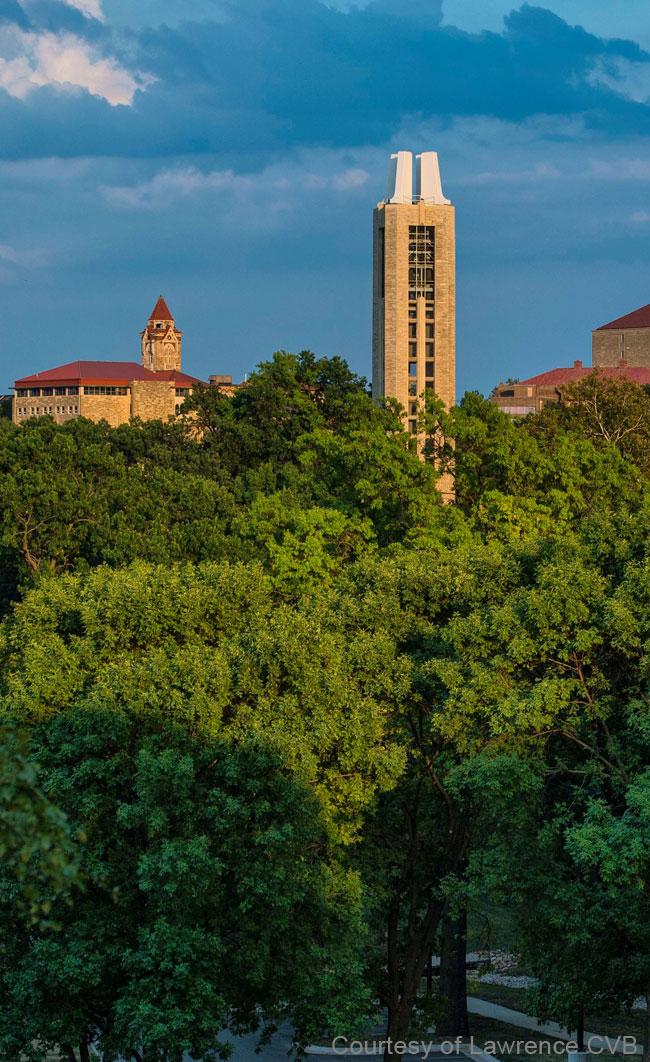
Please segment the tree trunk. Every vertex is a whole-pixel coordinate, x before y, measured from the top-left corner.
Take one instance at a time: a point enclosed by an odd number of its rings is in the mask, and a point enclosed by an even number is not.
[[[430,902],[425,915],[419,923],[411,927],[406,945],[400,957],[398,939],[398,905],[394,903],[389,914],[388,935],[388,962],[389,988],[387,1004],[388,1015],[387,1028],[387,1045],[384,1052],[385,1062],[399,1057],[403,1054],[394,1050],[395,1042],[407,1040],[411,1022],[412,1012],[440,922],[443,909],[439,902]]]
[[[87,1039],[84,1039],[79,1046],[79,1050],[80,1062],[90,1062],[90,1054]]]
[[[576,1040],[578,1052],[585,1052],[585,1043],[584,1039],[585,1033],[585,1011],[584,1004],[581,1004],[578,1016],[578,1022]]]
[[[440,992],[444,1006],[443,1016],[436,1028],[436,1032],[446,1037],[469,1036],[469,1023],[467,1005],[466,952],[467,944],[467,913],[464,907],[460,914],[454,915],[446,914],[442,921],[440,980]]]

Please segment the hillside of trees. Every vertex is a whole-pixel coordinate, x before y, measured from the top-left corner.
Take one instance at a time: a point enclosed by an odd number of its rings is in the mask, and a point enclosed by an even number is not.
[[[319,1037],[351,1032],[385,1010],[389,1037],[396,1041],[432,1021],[446,1034],[467,1032],[464,976],[457,973],[466,917],[486,895],[513,910],[519,951],[538,980],[536,1007],[574,1027],[585,1007],[624,1007],[650,992],[650,562],[650,395],[633,385],[588,377],[567,404],[515,422],[474,392],[447,414],[434,400],[421,418],[431,460],[422,462],[391,403],[380,409],[342,360],[276,353],[232,398],[207,388],[189,398],[180,421],[110,427],[79,419],[60,426],[43,417],[18,427],[0,418],[0,855],[0,1057],[38,1061],[51,1049],[86,1062],[95,1046],[106,1061],[222,1057],[221,1032],[258,1030],[263,1041],[289,1019],[299,1048]],[[423,971],[432,952],[442,954],[442,974],[434,999],[421,994]],[[453,476],[456,503],[444,505],[436,486],[440,474]]]

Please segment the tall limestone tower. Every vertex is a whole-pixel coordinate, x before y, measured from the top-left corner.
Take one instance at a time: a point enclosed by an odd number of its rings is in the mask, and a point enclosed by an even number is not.
[[[455,209],[443,195],[437,153],[426,152],[416,156],[414,170],[412,152],[401,151],[391,156],[388,196],[374,211],[373,346],[373,396],[395,397],[404,408],[408,430],[417,435],[418,400],[427,388],[432,388],[448,409],[455,401]]]
[[[142,363],[143,367],[153,371],[181,371],[182,349],[182,334],[175,326],[174,320],[165,300],[161,294],[153,310],[145,330],[141,333],[142,345]]]

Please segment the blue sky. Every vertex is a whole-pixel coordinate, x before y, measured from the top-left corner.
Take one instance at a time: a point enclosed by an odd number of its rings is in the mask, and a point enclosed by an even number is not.
[[[0,0],[0,236],[0,389],[21,374],[77,358],[138,358],[138,332],[161,291],[185,333],[185,367],[199,375],[227,371],[239,378],[278,348],[343,354],[361,374],[370,368],[371,209],[384,194],[388,154],[396,148],[439,151],[446,193],[458,207],[458,389],[488,390],[499,380],[589,358],[591,328],[650,301],[650,16],[646,0],[549,0],[543,7],[492,0],[52,0]]]

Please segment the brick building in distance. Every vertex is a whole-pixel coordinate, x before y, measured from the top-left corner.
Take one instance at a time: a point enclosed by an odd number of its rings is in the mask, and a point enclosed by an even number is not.
[[[141,336],[141,361],[76,361],[15,380],[11,419],[19,424],[32,417],[49,415],[58,423],[80,416],[96,421],[104,420],[113,427],[127,422],[134,417],[144,420],[166,420],[177,415],[184,400],[201,381],[182,371],[182,334],[178,329],[164,298],[160,296]],[[227,390],[235,387],[230,376],[210,376],[210,383]]]
[[[641,386],[650,386],[650,367],[633,366],[623,363],[613,366],[588,367],[578,360],[572,366],[553,369],[520,381],[513,381],[500,384],[495,388],[490,400],[505,413],[514,417],[520,417],[540,411],[545,406],[562,404],[567,387],[584,379],[595,371],[609,379],[626,379]]]
[[[650,368],[650,304],[649,304],[599,327],[592,334],[592,363],[594,367],[607,366],[614,366],[623,362],[632,367]]]

